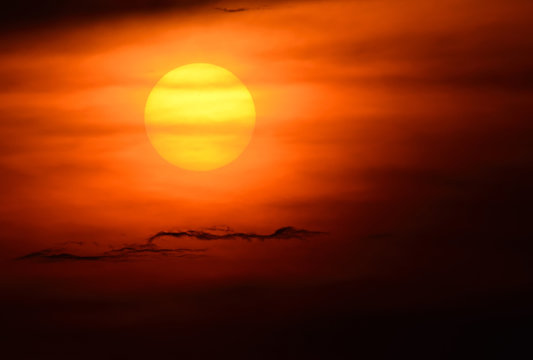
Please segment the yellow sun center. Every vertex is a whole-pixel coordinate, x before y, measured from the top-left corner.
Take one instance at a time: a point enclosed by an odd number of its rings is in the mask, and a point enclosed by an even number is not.
[[[212,170],[231,163],[242,153],[250,141],[255,123],[255,107],[250,93],[240,80],[228,70],[211,64],[197,63],[177,68],[164,75],[153,88],[147,100],[145,110],[145,124],[150,141],[158,153],[169,162],[183,169],[202,171]]]

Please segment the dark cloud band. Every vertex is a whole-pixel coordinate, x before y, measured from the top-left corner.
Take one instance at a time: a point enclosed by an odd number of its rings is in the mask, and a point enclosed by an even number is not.
[[[139,0],[135,1],[125,0],[58,0],[54,1],[48,0],[41,1],[35,0],[22,0],[8,3],[8,5],[3,5],[0,17],[2,27],[22,27],[36,25],[44,25],[60,21],[64,21],[84,19],[96,19],[124,15],[145,14],[168,11],[187,11],[214,3],[214,0]]]
[[[303,229],[298,229],[289,226],[277,229],[277,230],[270,234],[263,235],[262,234],[235,232],[229,232],[221,234],[216,234],[204,231],[191,230],[178,232],[167,232],[165,231],[155,234],[147,240],[151,243],[158,238],[167,236],[177,238],[194,238],[200,240],[210,241],[217,240],[228,240],[237,239],[254,240],[283,239],[303,238],[305,237],[322,234],[321,232],[311,231]]]
[[[40,251],[29,253],[18,258],[15,260],[29,260],[50,262],[69,261],[108,261],[131,260],[138,259],[144,257],[165,256],[179,258],[194,258],[203,256],[207,249],[203,248],[161,248],[153,241],[162,237],[189,238],[206,241],[243,239],[248,241],[257,240],[262,241],[272,239],[300,239],[320,234],[321,232],[298,229],[291,227],[285,227],[278,229],[270,234],[257,234],[253,233],[233,232],[230,227],[218,228],[210,228],[223,234],[215,233],[202,230],[189,230],[181,232],[159,232],[148,239],[145,243],[139,244],[129,244],[119,248],[99,253],[87,255],[81,255],[68,252],[65,247],[45,249]],[[70,242],[67,244],[75,244],[80,248],[86,245],[82,242]]]

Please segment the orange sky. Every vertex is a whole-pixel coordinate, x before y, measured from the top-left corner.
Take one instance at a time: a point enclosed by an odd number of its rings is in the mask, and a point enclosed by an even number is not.
[[[296,349],[290,358],[348,358],[330,355],[341,339],[352,352],[368,346],[371,353],[390,347],[393,356],[413,341],[430,349],[426,356],[478,333],[484,338],[477,349],[499,341],[501,328],[513,335],[513,319],[532,319],[521,315],[532,302],[531,239],[532,168],[533,1],[529,0],[311,0],[241,1],[181,0],[47,1],[19,0],[0,12],[0,316],[18,351],[38,349],[29,358],[43,358],[55,352],[92,359],[135,352],[130,358],[169,358],[165,349],[189,352],[229,348],[244,349],[246,359],[258,359],[256,349],[273,350],[264,358],[277,359],[289,348]],[[223,168],[206,172],[185,171],[167,162],[154,150],[145,131],[144,108],[149,93],[162,76],[181,65],[202,62],[224,67],[239,78],[252,95],[257,116],[252,141],[238,159]]]
[[[224,224],[241,231],[266,233],[287,225],[330,233],[327,247],[364,246],[359,239],[382,233],[418,234],[430,231],[437,215],[428,210],[434,205],[474,198],[472,184],[499,168],[519,168],[527,161],[531,89],[524,79],[530,79],[531,46],[518,34],[529,31],[530,2],[514,0],[502,6],[500,1],[444,1],[437,4],[421,0],[397,1],[278,2],[236,13],[218,11],[210,4],[183,11],[156,12],[148,15],[133,14],[92,20],[59,22],[49,27],[16,31],[4,37],[0,59],[2,90],[0,94],[1,129],[4,139],[0,146],[2,243],[5,259],[70,240],[95,241],[109,247],[142,240],[161,230],[192,229]],[[207,173],[186,172],[165,162],[153,149],[145,133],[143,114],[146,97],[159,78],[176,67],[195,62],[212,63],[229,69],[248,87],[256,103],[257,121],[253,139],[241,157],[227,167]],[[513,137],[513,141],[497,141],[502,132]],[[234,254],[247,253],[238,245]]]

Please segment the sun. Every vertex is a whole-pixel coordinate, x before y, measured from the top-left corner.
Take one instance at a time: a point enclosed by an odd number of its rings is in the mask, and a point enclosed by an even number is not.
[[[158,81],[147,98],[145,109],[145,120],[146,130],[150,141],[160,156],[170,163],[183,169],[195,171],[207,171],[216,169],[235,161],[250,142],[255,124],[255,108],[252,96],[244,84],[233,74],[225,68],[205,63],[196,63],[179,67],[167,73]]]

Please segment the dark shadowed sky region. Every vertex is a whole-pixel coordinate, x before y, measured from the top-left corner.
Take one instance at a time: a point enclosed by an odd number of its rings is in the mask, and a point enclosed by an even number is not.
[[[528,350],[533,298],[532,278],[533,128],[533,2],[524,0],[424,0],[144,1],[62,1],[13,1],[0,12],[0,226],[0,313],[2,317],[2,347],[10,359],[92,359],[229,358],[240,359],[457,358],[459,354],[481,359],[487,354],[512,359]],[[210,63],[228,70],[246,86],[255,107],[255,127],[249,143],[233,162],[212,171],[187,171],[166,161],[155,149],[145,126],[145,104],[158,80],[173,69],[192,63]],[[181,130],[194,139],[193,126]]]

